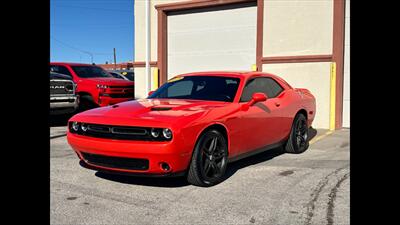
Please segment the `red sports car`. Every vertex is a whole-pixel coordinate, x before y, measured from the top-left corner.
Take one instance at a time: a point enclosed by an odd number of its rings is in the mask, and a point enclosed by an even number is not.
[[[281,78],[272,74],[257,72],[198,72],[175,76],[155,91],[150,93],[147,99],[129,101],[86,111],[73,116],[68,123],[68,141],[81,160],[81,165],[94,170],[135,175],[159,176],[174,175],[186,175],[189,183],[200,186],[212,186],[222,181],[228,163],[253,154],[283,145],[284,151],[292,153],[299,153],[308,149],[308,130],[315,116],[315,98],[307,89],[293,88]]]

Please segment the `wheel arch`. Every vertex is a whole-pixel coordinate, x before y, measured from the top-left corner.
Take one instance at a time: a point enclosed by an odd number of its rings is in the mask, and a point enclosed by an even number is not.
[[[198,134],[196,138],[196,145],[197,143],[197,142],[201,136],[203,134],[207,131],[213,129],[214,129],[222,133],[224,136],[227,142],[228,151],[228,155],[229,157],[230,149],[230,143],[229,132],[226,126],[222,123],[218,122],[213,122],[215,123],[209,124],[202,129]]]
[[[297,114],[303,114],[308,121],[308,115],[306,114],[308,114],[306,110],[303,108],[299,110],[298,110],[296,114],[295,113],[295,117]]]

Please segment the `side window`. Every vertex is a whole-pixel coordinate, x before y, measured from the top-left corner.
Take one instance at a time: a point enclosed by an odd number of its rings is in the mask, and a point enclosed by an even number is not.
[[[68,69],[64,66],[59,66],[51,65],[50,67],[50,71],[53,72],[62,74],[67,75],[72,77],[72,76]]]
[[[262,77],[258,78],[256,78],[251,80],[247,82],[246,86],[245,86],[241,97],[240,102],[247,102],[251,100],[253,94],[259,92],[265,93],[268,97],[269,98],[275,98],[283,89],[277,82],[270,78]]]
[[[186,96],[191,94],[192,93],[193,85],[193,81],[187,80],[189,81],[183,81],[175,83],[175,84],[168,88],[168,96],[171,97]]]
[[[265,84],[267,87],[267,96],[270,98],[274,98],[278,96],[283,90],[283,89],[276,81],[271,78],[265,78]]]

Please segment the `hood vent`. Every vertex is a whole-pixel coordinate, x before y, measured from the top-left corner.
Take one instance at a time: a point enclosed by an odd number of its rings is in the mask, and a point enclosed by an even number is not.
[[[170,107],[153,107],[152,106],[151,111],[167,111],[173,109]]]

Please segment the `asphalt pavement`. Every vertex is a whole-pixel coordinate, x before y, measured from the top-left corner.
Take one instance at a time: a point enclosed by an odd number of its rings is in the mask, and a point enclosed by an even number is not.
[[[295,224],[304,225],[321,224],[334,225],[346,225],[350,223],[350,211],[349,130],[345,129],[332,132],[318,130],[316,135],[311,141],[310,149],[301,154],[281,154],[278,148],[229,164],[225,181],[215,186],[206,188],[189,185],[184,178],[150,178],[109,175],[86,169],[80,166],[77,156],[68,145],[65,135],[66,127],[61,124],[51,127],[50,150],[51,163],[50,178],[50,192],[51,224],[213,224],[260,224],[283,225]]]

